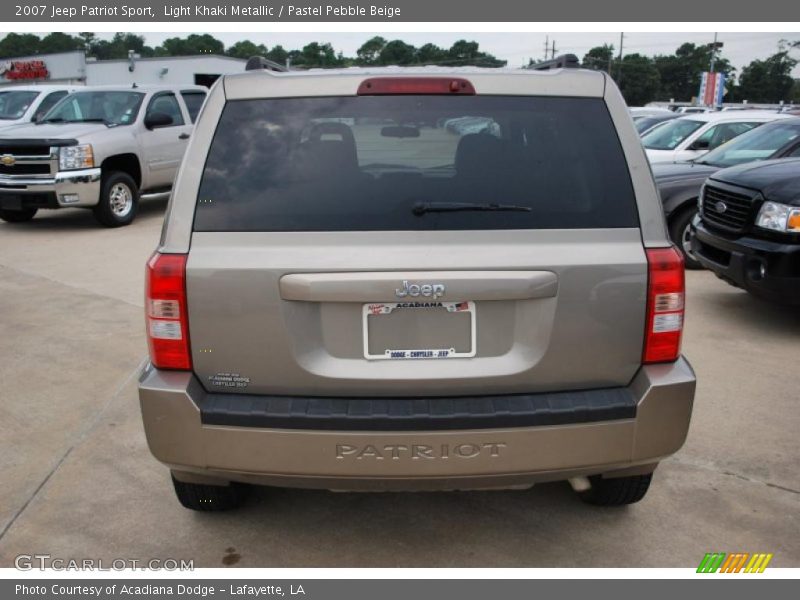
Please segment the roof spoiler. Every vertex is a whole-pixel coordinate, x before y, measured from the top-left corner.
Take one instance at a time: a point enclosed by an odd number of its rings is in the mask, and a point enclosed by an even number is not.
[[[580,66],[577,56],[573,54],[564,54],[552,59],[530,65],[526,69],[537,70],[548,70],[562,68],[579,68]]]
[[[245,71],[260,70],[266,70],[280,72],[285,72],[289,70],[282,65],[273,61],[267,59],[261,56],[254,56],[247,60],[245,67]]]

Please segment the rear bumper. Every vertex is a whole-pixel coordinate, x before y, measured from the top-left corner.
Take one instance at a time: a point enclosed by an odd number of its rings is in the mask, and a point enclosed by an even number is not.
[[[52,208],[82,206],[93,206],[98,203],[100,191],[101,168],[92,168],[72,171],[61,171],[52,176],[16,176],[0,175],[0,208],[8,209],[35,208]]]
[[[140,375],[139,392],[146,435],[152,454],[185,481],[237,481],[290,486],[341,489],[451,489],[518,485],[595,474],[625,474],[654,468],[656,462],[680,449],[687,435],[695,388],[695,375],[683,357],[673,364],[643,366],[626,391],[635,409],[603,420],[588,420],[585,412],[561,420],[560,424],[514,427],[476,427],[468,429],[384,430],[342,430],[220,425],[208,423],[208,395],[192,373],[163,371],[147,366]]]
[[[719,235],[705,227],[698,216],[692,223],[692,249],[699,262],[722,279],[759,297],[776,302],[792,304],[800,304],[800,244],[789,244],[752,237],[729,238]]]

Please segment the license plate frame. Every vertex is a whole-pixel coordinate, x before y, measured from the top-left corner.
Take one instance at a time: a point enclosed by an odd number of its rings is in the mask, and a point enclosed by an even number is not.
[[[454,302],[433,301],[429,302],[382,302],[363,304],[362,309],[362,320],[363,354],[366,360],[443,360],[459,358],[471,358],[475,356],[477,351],[476,345],[477,341],[475,302],[471,301]],[[468,352],[458,351],[454,347],[439,348],[415,348],[411,349],[397,348],[386,349],[383,353],[375,354],[370,353],[369,322],[369,316],[376,317],[392,313],[396,309],[409,310],[419,310],[442,309],[449,313],[469,313],[470,317],[470,348]]]

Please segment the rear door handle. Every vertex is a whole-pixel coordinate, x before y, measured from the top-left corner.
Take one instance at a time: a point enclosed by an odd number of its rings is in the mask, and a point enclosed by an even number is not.
[[[186,133],[182,133],[177,137],[181,140],[185,140],[190,138],[190,134]]]

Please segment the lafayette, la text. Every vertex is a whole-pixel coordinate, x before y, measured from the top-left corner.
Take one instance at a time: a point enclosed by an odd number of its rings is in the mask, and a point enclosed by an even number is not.
[[[381,17],[389,19],[400,17],[400,8],[386,5],[362,5],[344,4],[322,5],[295,5],[291,4],[242,6],[237,4],[221,5],[200,5],[188,4],[164,5],[164,16],[177,19],[185,17],[269,17],[278,19],[284,18],[327,17],[335,18],[348,17]]]

